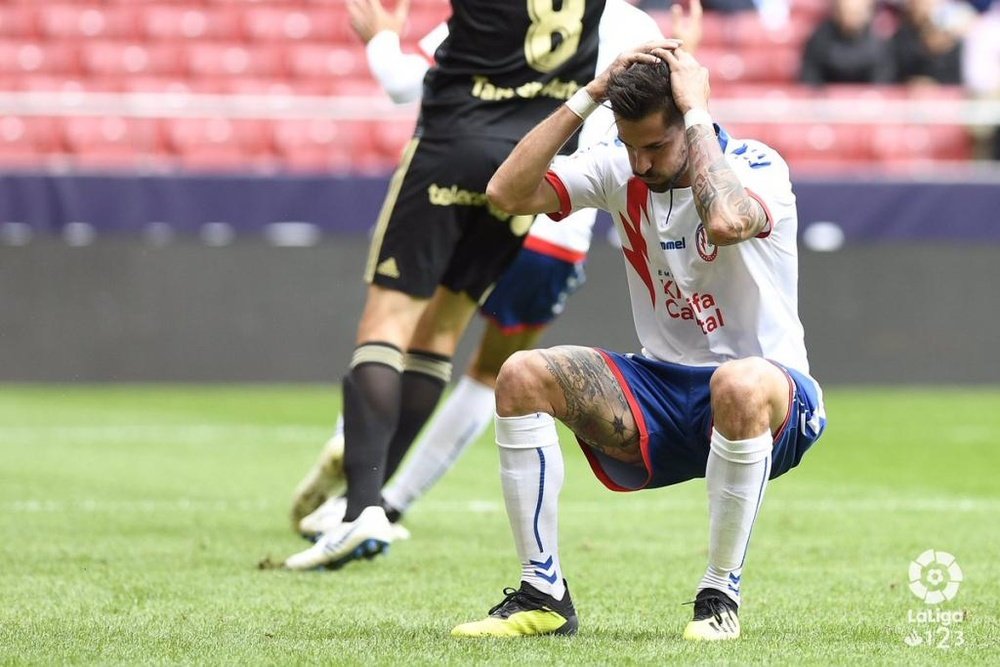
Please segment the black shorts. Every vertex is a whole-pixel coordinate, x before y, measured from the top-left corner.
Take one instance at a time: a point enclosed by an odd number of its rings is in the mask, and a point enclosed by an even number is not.
[[[485,196],[486,185],[497,168],[513,148],[514,142],[507,140],[465,137],[460,139],[414,139],[408,146],[392,179],[373,235],[365,277],[367,282],[421,298],[429,298],[439,284],[454,292],[463,292],[479,303],[516,255],[530,226],[532,216],[511,216],[491,206]]]

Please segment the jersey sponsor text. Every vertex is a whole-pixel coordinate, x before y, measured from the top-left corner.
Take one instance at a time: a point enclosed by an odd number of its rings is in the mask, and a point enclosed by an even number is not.
[[[525,99],[533,99],[539,97],[549,98],[563,101],[567,100],[582,87],[575,81],[564,81],[558,78],[546,83],[534,81],[523,84],[515,88],[499,86],[492,83],[488,76],[473,76],[472,96],[485,101],[498,101],[516,98]]]
[[[428,199],[432,205],[441,206],[473,206],[486,207],[490,214],[497,219],[505,222],[510,220],[513,216],[497,208],[490,203],[485,193],[475,192],[460,188],[456,185],[449,186],[440,186],[436,184],[431,184],[428,189]]]

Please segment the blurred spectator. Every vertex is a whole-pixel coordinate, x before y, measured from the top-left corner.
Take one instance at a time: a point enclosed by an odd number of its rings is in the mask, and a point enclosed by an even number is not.
[[[801,82],[814,85],[833,83],[892,83],[895,79],[895,70],[888,43],[875,34],[872,27],[875,5],[875,0],[833,0],[830,17],[820,23],[806,43],[800,77]]]
[[[975,96],[982,99],[1000,99],[1000,4],[994,3],[990,11],[980,16],[971,27],[966,37],[962,60],[962,69],[963,79],[968,90]],[[1000,160],[1000,128],[994,127],[991,133],[987,130],[979,137],[981,142],[981,155]]]
[[[949,0],[904,0],[900,23],[890,42],[895,64],[897,81],[903,83],[930,82],[955,85],[962,83],[960,59],[962,47],[962,37],[967,30],[974,15],[972,7],[966,4],[958,4]]]

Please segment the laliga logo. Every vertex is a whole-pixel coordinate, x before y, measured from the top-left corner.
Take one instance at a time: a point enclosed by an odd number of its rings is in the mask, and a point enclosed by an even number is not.
[[[909,587],[913,594],[927,604],[934,605],[954,598],[963,579],[963,574],[953,555],[947,552],[928,549],[909,564]]]

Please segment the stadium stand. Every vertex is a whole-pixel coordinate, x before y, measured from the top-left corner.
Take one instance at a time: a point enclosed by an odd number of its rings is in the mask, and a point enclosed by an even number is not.
[[[392,167],[412,130],[416,108],[393,109],[369,74],[362,46],[350,29],[343,0],[62,0],[58,2],[0,0],[0,166],[49,165],[116,168],[167,167],[232,170],[257,169],[385,171]],[[890,167],[970,159],[973,149],[962,117],[963,91],[952,88],[921,89],[852,87],[806,88],[795,83],[804,41],[826,10],[826,0],[793,0],[789,25],[779,28],[765,26],[756,13],[706,14],[699,58],[713,71],[713,113],[736,134],[754,135],[780,149],[795,168],[827,170],[871,163]],[[448,15],[446,0],[414,0],[403,45],[414,50],[415,41]],[[851,103],[876,105],[871,114],[852,119]],[[662,11],[654,16],[669,33],[670,14]],[[925,114],[927,107],[941,107],[950,113]]]

